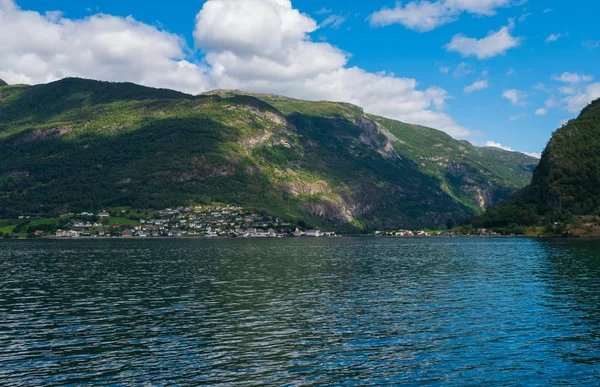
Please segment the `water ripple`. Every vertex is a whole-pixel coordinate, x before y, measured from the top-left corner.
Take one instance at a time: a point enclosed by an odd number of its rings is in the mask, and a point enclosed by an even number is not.
[[[598,385],[600,376],[600,243],[591,241],[541,241],[521,239],[440,239],[412,240],[362,239],[261,241],[215,240],[0,241],[0,380],[4,386],[62,385],[213,385],[366,386],[434,384],[455,385],[545,385],[549,384]]]

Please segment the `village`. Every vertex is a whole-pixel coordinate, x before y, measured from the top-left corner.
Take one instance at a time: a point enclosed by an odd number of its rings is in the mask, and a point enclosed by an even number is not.
[[[283,219],[258,213],[236,205],[213,204],[211,205],[198,205],[140,212],[127,208],[113,208],[97,212],[62,213],[58,219],[41,219],[40,217],[20,216],[18,222],[22,222],[23,226],[13,226],[13,237],[68,239],[81,238],[286,238],[290,237],[305,238],[337,237],[337,233],[333,231],[303,229],[290,222]],[[428,237],[495,236],[499,235],[487,229],[478,229],[462,226],[454,229],[437,231],[400,229],[395,231],[377,231],[370,236],[381,237],[412,238]]]
[[[132,217],[127,209],[120,209],[108,211],[102,211],[96,214],[90,212],[72,213],[61,214],[61,219],[69,219],[65,226],[55,231],[52,237],[57,238],[151,238],[170,237],[223,238],[227,237],[250,238],[318,237],[336,237],[335,231],[308,230],[302,232],[292,224],[282,219],[250,212],[239,206],[231,205],[199,205],[191,207],[168,208],[154,212],[151,217],[137,219]],[[44,236],[44,230],[36,230],[37,236]],[[123,220],[122,224],[117,222]]]
[[[498,236],[498,234],[484,228],[477,229],[463,228],[453,230],[437,231],[438,232],[433,231],[417,230],[419,231],[403,230],[382,232],[378,231],[374,233],[376,237],[397,237],[402,238],[425,237],[448,237],[471,236],[478,236],[485,237]]]

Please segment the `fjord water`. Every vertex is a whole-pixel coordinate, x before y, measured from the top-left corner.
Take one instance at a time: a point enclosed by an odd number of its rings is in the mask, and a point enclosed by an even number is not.
[[[0,241],[0,384],[22,386],[55,385],[296,385],[300,386],[433,384],[456,385],[545,385],[549,384],[596,385],[600,382],[600,241],[512,239],[337,239],[267,240],[156,240]]]

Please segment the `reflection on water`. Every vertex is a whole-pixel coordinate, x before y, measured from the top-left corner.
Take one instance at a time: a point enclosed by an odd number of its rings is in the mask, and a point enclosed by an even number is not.
[[[600,373],[600,242],[586,241],[507,239],[444,239],[402,240],[366,239],[288,240],[159,240],[9,241],[0,243],[0,380],[7,385],[123,384],[294,385],[381,385],[440,383],[452,385],[509,384],[599,384]]]

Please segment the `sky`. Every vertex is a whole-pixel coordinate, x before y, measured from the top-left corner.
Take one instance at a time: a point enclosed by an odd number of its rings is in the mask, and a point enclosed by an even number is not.
[[[40,84],[71,76],[112,81],[128,81],[155,87],[164,87],[195,94],[214,89],[241,89],[253,92],[275,93],[305,99],[351,102],[364,108],[367,112],[443,130],[455,138],[468,140],[477,145],[497,146],[539,156],[553,132],[600,95],[600,30],[596,26],[600,3],[587,0],[431,0],[427,1],[349,0],[207,0],[203,1],[113,0],[0,0],[0,78],[10,83]]]

